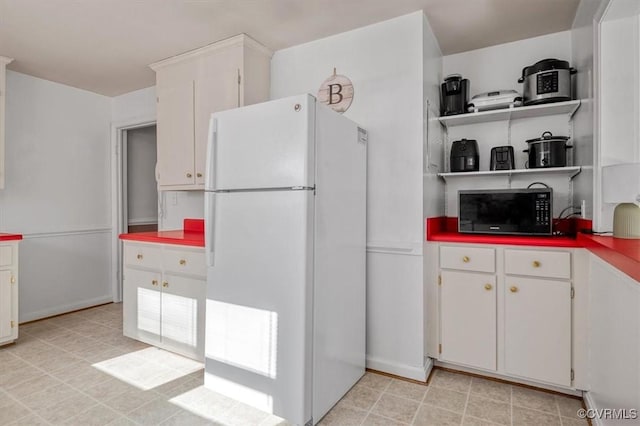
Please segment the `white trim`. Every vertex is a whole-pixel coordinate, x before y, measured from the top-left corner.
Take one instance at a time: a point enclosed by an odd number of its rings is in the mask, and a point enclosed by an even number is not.
[[[0,56],[0,65],[7,65],[13,61],[15,59],[11,58],[2,56]]]
[[[429,373],[433,367],[430,357],[425,359],[425,363],[422,367],[400,364],[390,361],[368,356],[366,358],[366,367],[370,369],[379,371],[419,381],[426,382]]]
[[[424,242],[406,243],[381,241],[368,241],[366,245],[366,253],[380,253],[400,255],[422,256],[423,250]]]
[[[127,222],[129,226],[130,225],[140,225],[153,224],[157,224],[158,222],[158,218],[156,217],[149,217],[145,218],[135,219],[128,218]]]
[[[122,147],[122,132],[128,130],[156,125],[156,114],[152,114],[136,117],[111,123],[111,210],[112,225],[111,228],[112,235],[111,248],[111,274],[113,302],[120,302],[122,299],[121,282],[122,260],[122,246],[119,240],[119,234],[126,232],[124,221],[122,214],[122,163],[121,159]]]
[[[110,227],[97,227],[95,228],[82,229],[61,231],[43,232],[23,234],[23,239],[27,239],[48,238],[69,236],[84,235],[89,235],[106,233],[110,233],[113,229]]]
[[[471,368],[458,365],[447,362],[436,360],[434,361],[435,366],[479,375],[494,378],[500,379],[515,383],[527,385],[575,396],[582,396],[583,392],[581,390],[557,386],[520,378],[494,372]]]
[[[112,302],[111,294],[100,297],[86,300],[62,306],[60,306],[30,313],[24,317],[20,318],[20,323],[28,322],[66,313],[95,306]]]
[[[202,47],[191,50],[184,53],[155,62],[149,65],[152,70],[156,71],[167,66],[189,60],[194,59],[203,54],[209,53],[221,49],[231,47],[237,45],[244,45],[259,51],[261,53],[270,57],[273,55],[273,51],[265,46],[254,40],[246,34],[242,33],[207,45]]]
[[[583,394],[583,398],[585,405],[588,410],[597,410],[598,408],[596,403],[591,394],[591,392],[585,391]],[[592,419],[590,419],[593,426],[600,426],[604,425],[604,424],[600,418],[596,417]]]

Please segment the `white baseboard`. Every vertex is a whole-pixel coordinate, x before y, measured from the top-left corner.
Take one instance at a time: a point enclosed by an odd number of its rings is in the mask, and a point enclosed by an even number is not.
[[[435,364],[436,366],[469,373],[508,381],[549,390],[575,396],[583,396],[583,391],[576,389],[562,387],[545,383],[537,382],[516,377],[506,375],[463,366],[446,362],[435,360]]]
[[[58,306],[35,312],[20,313],[19,318],[19,322],[22,323],[41,319],[74,311],[99,305],[113,302],[113,297],[110,295],[77,302],[62,306]]]
[[[379,371],[419,381],[425,382],[433,366],[430,358],[425,359],[425,364],[421,367],[401,364],[386,360],[369,356],[366,356],[366,367],[370,369]]]
[[[586,391],[583,394],[583,398],[585,405],[587,409],[594,409],[594,410],[598,409],[598,408],[590,392]],[[596,417],[596,418],[591,419],[591,424],[594,426],[603,426],[604,424],[601,419],[600,419]]]

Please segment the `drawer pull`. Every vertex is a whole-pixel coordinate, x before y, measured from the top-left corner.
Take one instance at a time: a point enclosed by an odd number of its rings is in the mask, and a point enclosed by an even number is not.
[[[532,266],[535,268],[537,268],[541,266],[541,262],[536,260],[537,261],[533,261]]]
[[[198,173],[195,175],[199,178],[201,178],[203,176],[202,173]]]
[[[186,173],[186,177],[188,178],[192,178],[192,173]]]
[[[179,264],[183,266],[186,265],[186,261],[185,259],[181,259],[179,262]]]
[[[485,283],[484,289],[488,291],[492,289],[492,285],[488,283],[486,285]]]
[[[464,263],[468,263],[470,260],[471,259],[467,256],[464,256],[462,259]]]
[[[137,254],[137,258],[138,260],[142,260],[143,259],[143,255],[141,254]]]
[[[152,280],[152,284],[153,286],[157,286],[158,285],[158,281],[156,280]]]
[[[164,281],[162,285],[165,289],[166,288],[169,286],[169,283],[165,281]]]
[[[510,289],[511,292],[514,293],[518,292],[518,287],[514,286],[511,286]]]

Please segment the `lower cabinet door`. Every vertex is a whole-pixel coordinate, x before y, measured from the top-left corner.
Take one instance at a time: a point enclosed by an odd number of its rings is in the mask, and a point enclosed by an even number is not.
[[[483,369],[495,371],[497,367],[496,358],[496,328],[497,324],[496,313],[497,304],[495,275],[463,272],[443,271],[440,290],[441,334],[441,360]]]
[[[17,322],[13,312],[15,312],[14,303],[13,284],[11,283],[12,275],[11,271],[5,270],[0,272],[0,344],[12,341],[18,336],[13,332],[17,330]]]
[[[161,300],[162,296],[161,289],[161,273],[126,268],[124,272],[123,289],[123,327],[124,335],[154,345],[161,343]]]
[[[507,373],[544,382],[565,386],[571,386],[571,288],[569,282],[506,276],[505,285],[505,369]]]
[[[202,280],[188,278],[180,276],[165,274],[162,284],[162,321],[161,325],[162,347],[199,360],[204,360],[204,330],[205,316],[206,282]]]

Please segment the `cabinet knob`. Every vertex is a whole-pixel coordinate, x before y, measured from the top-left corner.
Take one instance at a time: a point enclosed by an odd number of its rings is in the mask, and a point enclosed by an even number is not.
[[[152,284],[153,286],[157,286],[158,285],[158,281],[156,280],[152,280]]]
[[[138,260],[142,260],[143,259],[143,255],[141,254],[137,254],[137,258]]]
[[[464,263],[468,263],[470,260],[471,259],[467,256],[464,256],[462,259]]]
[[[164,281],[162,285],[165,289],[166,288],[169,286],[169,283],[165,281]]]
[[[181,259],[179,262],[179,264],[183,266],[186,265],[186,261],[185,259]]]
[[[188,178],[192,178],[192,173],[186,173],[186,177]]]
[[[488,283],[486,285],[485,283],[484,289],[488,291],[492,289],[492,285]]]
[[[202,173],[198,173],[195,175],[199,178],[200,178],[204,175]]]
[[[532,262],[532,266],[535,268],[537,268],[541,266],[541,262],[536,260]]]
[[[511,286],[510,289],[511,292],[514,293],[518,292],[518,287],[514,286]]]

